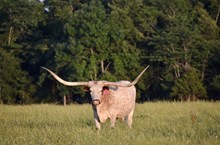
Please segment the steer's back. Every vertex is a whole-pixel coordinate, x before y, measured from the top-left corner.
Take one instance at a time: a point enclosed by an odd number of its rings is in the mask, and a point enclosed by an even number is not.
[[[110,109],[111,113],[115,113],[117,117],[122,118],[126,117],[134,108],[135,106],[136,94],[136,90],[134,86],[130,86],[132,87],[111,87],[111,92],[113,96],[114,100],[114,102],[111,107]],[[118,83],[131,83],[128,81],[121,81]]]

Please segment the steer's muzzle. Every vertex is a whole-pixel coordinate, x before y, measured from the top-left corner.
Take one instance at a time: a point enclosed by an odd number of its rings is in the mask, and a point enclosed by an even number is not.
[[[100,104],[101,103],[99,99],[94,99],[93,101],[92,99],[92,104],[95,105],[95,106]]]

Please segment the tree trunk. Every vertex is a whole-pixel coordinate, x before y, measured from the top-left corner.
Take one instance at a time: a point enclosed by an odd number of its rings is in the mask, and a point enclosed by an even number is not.
[[[218,10],[215,21],[217,25],[219,17],[220,13],[220,4]]]
[[[99,62],[101,63],[101,73],[103,74],[105,72],[104,67],[104,62],[103,61]]]
[[[12,41],[13,29],[13,27],[10,27],[9,33],[8,36],[8,45],[10,45]]]
[[[67,99],[65,94],[63,97],[63,105],[66,106],[66,99]]]
[[[201,80],[204,80],[206,67],[206,62],[208,61],[205,60],[203,66],[202,65],[202,70],[201,74],[202,72],[201,76]]]
[[[0,104],[3,104],[2,95],[2,76],[1,78],[2,74],[2,69],[3,71],[2,66],[0,66]],[[1,61],[3,61],[2,59]]]
[[[0,84],[0,104],[3,104],[2,95],[1,95],[1,91],[3,91],[1,90],[1,84]],[[1,83],[1,82],[0,82]]]
[[[202,66],[201,74],[202,72],[201,76],[202,82],[204,80],[205,76],[206,66],[208,61],[209,53],[207,53],[204,60],[203,59]]]
[[[104,61],[100,61],[101,67],[101,74],[97,77],[100,78],[103,74],[104,76],[104,74],[107,70],[110,64],[109,62],[105,68]]]

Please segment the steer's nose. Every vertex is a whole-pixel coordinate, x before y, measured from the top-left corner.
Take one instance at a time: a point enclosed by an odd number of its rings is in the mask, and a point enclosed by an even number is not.
[[[95,106],[100,104],[101,103],[99,99],[94,99],[93,101],[92,99],[92,104],[95,105]]]

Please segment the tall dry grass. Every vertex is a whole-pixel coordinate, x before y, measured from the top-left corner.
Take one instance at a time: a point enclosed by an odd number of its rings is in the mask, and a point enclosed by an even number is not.
[[[213,103],[209,102],[196,102],[192,103],[188,102],[184,103],[176,103],[158,102],[156,103],[151,103],[137,104],[134,116],[133,128],[129,129],[124,122],[117,120],[115,129],[110,129],[110,122],[108,121],[102,125],[101,129],[98,133],[95,127],[91,106],[89,105],[71,105],[64,107],[65,106],[49,105],[32,105],[22,106],[0,105],[0,145],[71,145],[167,145],[198,145],[220,145],[220,103],[218,102]]]

